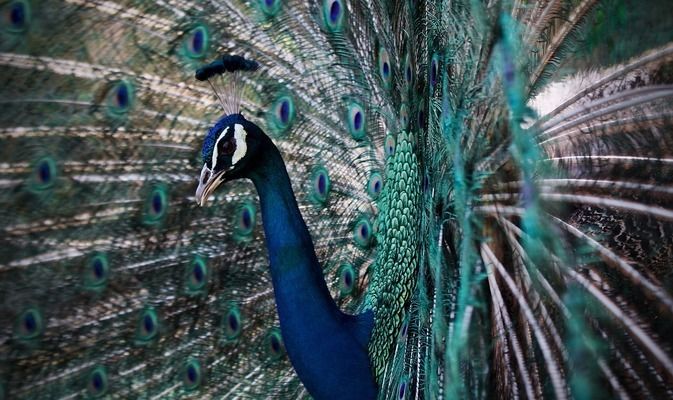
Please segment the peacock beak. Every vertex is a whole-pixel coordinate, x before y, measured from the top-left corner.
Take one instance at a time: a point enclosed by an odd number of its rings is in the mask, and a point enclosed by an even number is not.
[[[225,174],[228,170],[223,170],[213,174],[211,170],[210,170],[205,163],[201,172],[198,186],[195,195],[196,203],[200,206],[204,206],[209,197],[222,182]]]

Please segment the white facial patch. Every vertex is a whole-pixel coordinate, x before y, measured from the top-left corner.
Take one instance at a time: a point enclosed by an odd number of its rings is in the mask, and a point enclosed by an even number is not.
[[[211,164],[212,168],[210,168],[214,171],[215,169],[218,157],[218,146],[220,141],[226,134],[229,128],[230,127],[226,127],[219,136],[215,143],[214,150],[213,148],[212,160]]]
[[[247,151],[247,146],[246,139],[247,133],[243,127],[243,126],[239,124],[235,124],[235,130],[234,135],[236,142],[236,148],[232,158],[232,166],[236,164],[238,161],[244,157]]]

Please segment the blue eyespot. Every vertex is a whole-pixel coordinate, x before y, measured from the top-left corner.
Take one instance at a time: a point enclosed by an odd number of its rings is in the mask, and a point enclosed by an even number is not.
[[[282,357],[284,353],[284,346],[282,336],[280,330],[276,328],[272,328],[267,335],[267,350],[269,355],[271,359],[276,360]]]
[[[357,274],[354,267],[349,263],[345,263],[340,266],[338,272],[338,278],[339,288],[342,295],[347,295],[351,294],[354,290],[356,286]]]
[[[391,79],[391,68],[390,57],[388,52],[385,48],[381,47],[378,52],[378,56],[379,74],[386,88],[390,87]]]
[[[157,224],[165,217],[168,207],[168,193],[164,185],[157,185],[150,191],[146,202],[144,220],[143,222],[148,225],[153,225]]]
[[[6,30],[10,32],[19,33],[26,31],[30,24],[31,16],[31,11],[28,3],[24,0],[18,0],[10,3],[3,8],[4,20],[6,26]]]
[[[208,53],[208,49],[210,45],[210,35],[206,26],[202,25],[197,25],[184,36],[183,43],[183,52],[187,57],[196,59],[198,58],[202,58]]]
[[[353,235],[355,244],[359,247],[363,249],[368,248],[371,244],[373,234],[371,222],[365,217],[360,217],[355,224],[353,231]]]
[[[330,7],[329,19],[331,23],[336,23],[341,14],[341,6],[339,2],[337,1],[333,1]]]
[[[365,113],[363,108],[360,104],[355,102],[351,102],[348,106],[347,117],[347,123],[349,131],[354,140],[359,140],[357,141],[364,139],[366,135],[366,118]]]
[[[395,137],[393,135],[389,134],[388,134],[385,139],[384,144],[384,153],[386,157],[387,158],[393,155],[395,151],[396,143]]]
[[[279,120],[280,118],[281,123],[286,124],[289,122],[290,108],[289,101],[285,100],[281,102],[279,109]]]
[[[238,320],[232,316],[229,316],[227,320],[227,323],[229,327],[232,331],[234,331],[238,330],[239,325],[238,324]]]
[[[235,229],[234,229],[236,238],[240,240],[248,240],[251,238],[256,222],[256,209],[254,204],[250,201],[246,201],[239,206],[237,210]]]
[[[355,130],[357,130],[361,129],[362,125],[362,113],[358,111],[354,114],[353,126]]]
[[[279,11],[282,5],[281,0],[259,0],[259,7],[266,17],[272,17],[276,15]]]
[[[223,334],[226,339],[231,340],[236,339],[240,335],[242,330],[241,315],[238,306],[232,304],[229,309],[226,313],[223,319],[222,324],[222,330]]]
[[[369,196],[373,199],[377,199],[380,194],[382,190],[383,186],[383,180],[381,174],[378,172],[373,172],[370,176],[367,185],[367,189]]]
[[[417,128],[420,130],[424,130],[426,122],[425,107],[425,103],[421,102],[418,110],[417,117]]]
[[[326,190],[326,183],[327,177],[326,179],[325,175],[322,174],[318,176],[317,187],[317,192],[323,194]]]
[[[140,344],[145,344],[155,339],[158,335],[159,327],[158,316],[156,312],[153,308],[147,308],[140,313],[139,318],[137,323],[136,336],[137,342]]]
[[[43,318],[41,312],[36,308],[28,308],[21,313],[18,317],[15,330],[18,338],[24,340],[34,339],[42,334],[44,327]]]
[[[102,288],[106,285],[109,275],[109,262],[106,254],[99,253],[92,256],[87,262],[84,275],[84,283],[86,288],[98,290]]]
[[[108,376],[105,367],[101,366],[95,366],[87,376],[86,385],[86,389],[88,396],[92,398],[96,398],[103,397],[107,393],[108,389]]]
[[[400,109],[400,116],[399,120],[401,127],[402,130],[406,130],[408,128],[409,122],[409,115],[408,106],[405,102],[401,104]]]
[[[44,190],[52,187],[57,175],[56,161],[52,157],[47,156],[40,159],[34,164],[33,171],[33,178],[31,179],[30,188],[36,190]]]
[[[435,53],[432,57],[429,70],[429,83],[432,91],[433,89],[434,91],[434,87],[436,84],[438,79],[439,69],[439,55]]]
[[[10,5],[9,20],[13,27],[22,26],[25,22],[25,18],[26,14],[25,4],[18,2]]]
[[[402,339],[406,338],[406,337],[408,333],[409,323],[409,319],[408,317],[404,319],[402,326],[400,330],[400,338]]]
[[[51,182],[52,172],[49,164],[45,162],[46,163],[41,163],[38,168],[38,180],[42,183],[47,183]]]
[[[128,81],[120,80],[110,86],[108,93],[108,101],[107,99],[108,111],[115,116],[120,116],[128,112],[132,106],[134,99],[134,88]]]
[[[204,47],[205,36],[202,30],[198,30],[196,31],[195,31],[192,38],[191,43],[192,50],[196,53],[200,53],[203,51]]]
[[[194,295],[203,293],[208,281],[208,268],[204,259],[197,255],[187,267],[185,273],[185,281],[186,287],[185,287],[187,294]]]
[[[251,227],[252,223],[251,224],[252,218],[251,213],[247,210],[243,210],[242,214],[241,215],[241,227],[244,229],[248,229]]]
[[[192,281],[196,284],[202,284],[202,283],[204,279],[205,273],[201,264],[197,263],[195,263],[195,264],[192,271]]]
[[[344,16],[344,12],[345,8],[342,0],[323,0],[323,15],[324,21],[328,29],[332,31],[337,31],[341,29],[343,25]]]
[[[327,169],[322,166],[316,166],[311,173],[311,184],[310,199],[315,205],[323,206],[327,203],[331,189],[331,181]]]
[[[152,197],[152,212],[156,214],[163,212],[163,206],[164,206],[162,197],[159,193],[155,193]]]
[[[92,265],[92,274],[94,278],[99,279],[103,277],[104,277],[104,271],[103,264],[99,259],[95,259]]]
[[[149,315],[145,315],[142,320],[142,328],[144,333],[147,334],[151,334],[154,332],[155,326],[155,322],[153,318]]]
[[[398,387],[398,399],[401,400],[405,399],[407,395],[408,389],[408,380],[405,376],[401,381]]]
[[[119,85],[114,93],[116,105],[121,108],[125,108],[128,107],[129,99],[129,93],[128,86],[126,85]]]
[[[292,124],[294,120],[296,111],[293,99],[290,95],[282,95],[274,102],[269,113],[269,126],[271,130],[276,136],[280,136],[286,132]]]
[[[408,86],[412,84],[413,76],[413,72],[409,55],[406,55],[403,66],[404,76],[405,82]]]
[[[208,30],[203,24],[195,27],[185,36],[184,43],[185,54],[191,58],[202,58],[207,53],[210,42],[210,39]]]
[[[202,374],[202,370],[200,362],[194,358],[188,359],[183,368],[183,377],[182,379],[185,389],[189,391],[197,389],[201,385],[203,377]]]

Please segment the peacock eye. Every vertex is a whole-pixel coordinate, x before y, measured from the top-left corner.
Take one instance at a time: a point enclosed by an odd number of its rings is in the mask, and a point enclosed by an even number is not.
[[[233,137],[229,139],[221,142],[221,153],[226,155],[230,155],[234,153],[236,147],[235,143],[235,139]]]

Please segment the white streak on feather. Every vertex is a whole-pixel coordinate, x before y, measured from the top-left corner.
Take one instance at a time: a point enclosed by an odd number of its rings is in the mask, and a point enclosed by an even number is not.
[[[0,65],[30,70],[47,71],[64,76],[73,76],[79,78],[93,80],[109,79],[110,76],[122,74],[128,78],[132,78],[137,85],[136,89],[140,92],[145,91],[166,95],[176,100],[203,107],[211,107],[218,103],[213,101],[211,92],[204,88],[186,84],[182,82],[172,82],[163,77],[146,73],[137,73],[133,71],[77,61],[43,56],[33,56],[11,53],[0,53]]]
[[[529,323],[537,340],[539,348],[545,360],[550,379],[557,399],[563,399],[567,398],[566,383],[557,362],[552,353],[546,338],[541,329],[533,312],[530,307],[526,298],[504,267],[497,258],[488,245],[482,243],[481,250],[482,257],[487,261],[487,267],[491,267],[491,271],[494,269],[503,278],[511,293],[517,301],[526,319]]]
[[[99,11],[119,18],[126,19],[139,23],[145,27],[155,31],[168,32],[175,28],[176,23],[171,20],[161,18],[157,16],[145,13],[138,9],[115,3],[110,1],[98,0],[90,1],[92,0],[66,0],[66,2],[77,5],[95,8]]]

